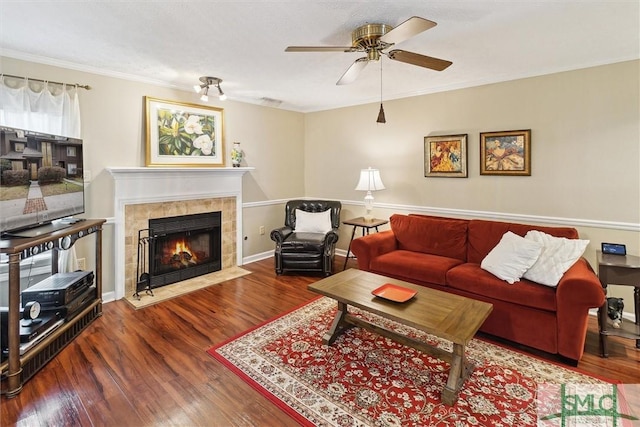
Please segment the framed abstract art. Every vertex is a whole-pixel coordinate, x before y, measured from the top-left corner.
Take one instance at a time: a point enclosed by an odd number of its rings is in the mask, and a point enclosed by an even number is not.
[[[515,131],[485,132],[480,134],[480,175],[510,175],[531,176],[531,130],[517,130]]]
[[[428,136],[424,138],[424,163],[425,177],[452,177],[463,178],[467,177],[467,134],[462,134],[458,135],[438,136]]]

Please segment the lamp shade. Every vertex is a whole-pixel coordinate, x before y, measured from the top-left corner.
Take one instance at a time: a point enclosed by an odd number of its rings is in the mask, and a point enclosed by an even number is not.
[[[362,169],[360,173],[360,178],[355,190],[362,191],[376,191],[386,189],[381,179],[380,173],[378,169],[374,169],[370,167],[367,169]]]

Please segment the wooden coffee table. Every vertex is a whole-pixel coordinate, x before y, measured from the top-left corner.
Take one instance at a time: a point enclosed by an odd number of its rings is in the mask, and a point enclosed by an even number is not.
[[[323,336],[323,342],[328,345],[332,344],[340,333],[353,326],[362,327],[450,363],[450,370],[447,383],[442,392],[442,400],[445,404],[452,405],[456,402],[460,388],[473,369],[472,364],[465,360],[465,348],[494,307],[491,304],[439,291],[356,269],[349,269],[326,278],[308,286],[309,290],[336,300],[338,304],[338,310],[329,331]],[[451,352],[432,346],[424,342],[393,332],[349,314],[347,309],[349,305],[417,329],[452,342],[454,347]],[[417,295],[405,302],[396,302],[372,295],[372,291],[388,283],[416,291]]]

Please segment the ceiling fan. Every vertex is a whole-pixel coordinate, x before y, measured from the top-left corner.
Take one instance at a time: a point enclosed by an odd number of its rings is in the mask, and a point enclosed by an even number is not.
[[[380,59],[381,54],[386,56],[390,59],[438,71],[442,71],[453,63],[449,61],[398,49],[385,51],[389,48],[437,25],[435,22],[420,17],[414,16],[401,23],[395,28],[386,24],[367,24],[359,27],[352,32],[352,46],[347,47],[335,46],[290,46],[285,49],[286,52],[330,52],[334,51],[347,52],[365,52],[367,56],[356,59],[355,61],[340,78],[336,84],[341,85],[352,83],[366,66],[369,61],[376,61]]]

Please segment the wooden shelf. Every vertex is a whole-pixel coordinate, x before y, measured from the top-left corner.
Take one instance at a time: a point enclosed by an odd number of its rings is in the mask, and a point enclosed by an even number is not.
[[[631,321],[624,319],[621,323],[619,328],[613,328],[613,322],[607,316],[607,328],[600,333],[610,336],[616,336],[629,339],[640,339],[640,325],[636,324]]]
[[[607,336],[615,336],[623,338],[636,340],[636,348],[640,348],[640,257],[631,255],[624,256],[607,254],[597,251],[598,269],[598,276],[605,293],[609,284],[634,287],[634,296],[632,304],[635,314],[635,323],[627,320],[623,320],[619,328],[613,328],[612,323],[607,314],[607,301],[601,306],[598,313],[600,329],[599,333],[600,339],[600,349],[602,357],[608,357],[607,340]]]

